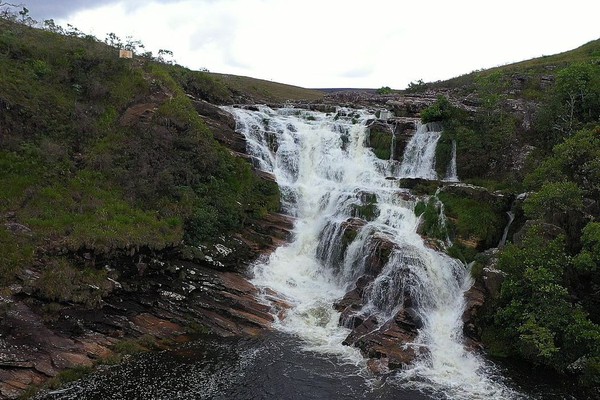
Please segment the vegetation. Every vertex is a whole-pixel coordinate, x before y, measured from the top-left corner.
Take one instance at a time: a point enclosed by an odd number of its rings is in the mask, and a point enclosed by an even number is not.
[[[389,132],[382,132],[374,130],[369,133],[369,145],[372,149],[376,157],[383,160],[388,160],[391,158],[393,134],[392,136]]]
[[[392,94],[393,92],[393,91],[390,87],[386,86],[384,86],[376,90],[377,94],[382,95]]]
[[[517,358],[552,369],[576,379],[587,395],[597,396],[600,385],[600,224],[600,174],[600,39],[570,52],[469,74],[446,82],[427,83],[426,88],[444,88],[477,99],[477,111],[463,111],[454,106],[447,98],[441,97],[421,114],[423,122],[435,121],[444,125],[444,131],[437,148],[438,173],[442,174],[450,158],[452,143],[456,142],[458,175],[465,181],[483,185],[515,195],[524,190],[530,191],[514,224],[519,233],[500,253],[499,266],[506,274],[499,298],[491,300],[482,319],[482,338],[489,351],[496,356]],[[481,260],[481,256],[473,253],[462,239],[471,237],[480,239],[478,250],[496,246],[505,223],[501,211],[477,199],[470,199],[441,192],[438,196],[445,206],[450,233],[459,239],[448,252],[457,258]],[[530,149],[521,167],[514,167],[515,154],[526,147]],[[527,105],[529,118],[526,127],[522,115],[513,111],[514,104]],[[485,260],[478,263],[474,273],[480,277]],[[430,205],[419,205],[417,209],[425,215]],[[429,228],[428,234],[437,234]]]
[[[507,278],[503,284],[500,298],[491,324],[501,339],[506,353],[515,354],[534,363],[551,367],[562,373],[575,374],[583,385],[588,387],[598,385],[600,374],[600,326],[590,320],[587,312],[581,304],[572,301],[569,294],[568,276],[572,267],[571,258],[565,251],[564,237],[560,236],[553,239],[546,239],[539,226],[528,231],[521,245],[510,245],[502,252],[499,267],[507,273]]]
[[[284,102],[290,100],[319,100],[323,98],[325,93],[321,91],[302,88],[298,87],[265,80],[241,76],[215,73],[209,73],[208,76],[218,83],[225,85],[231,93],[231,97],[236,101],[252,98],[256,102]]]
[[[22,279],[22,270],[33,267],[40,270],[40,278],[27,283],[38,297],[62,304],[72,302],[88,306],[95,306],[107,292],[105,270],[94,266],[93,260],[116,258],[142,251],[158,252],[184,245],[208,244],[222,234],[241,229],[248,220],[279,208],[277,185],[254,176],[249,163],[233,156],[213,139],[212,133],[195,110],[191,96],[214,102],[230,101],[233,95],[230,87],[204,71],[194,72],[179,66],[161,62],[147,54],[133,59],[118,59],[117,47],[142,45],[130,39],[125,42],[109,35],[114,48],[71,27],[66,30],[48,21],[43,31],[0,18],[0,184],[4,188],[0,192],[0,284],[5,287]]]
[[[445,192],[441,192],[438,196],[445,206],[445,212],[452,223],[452,234],[461,238],[474,240],[478,249],[481,250],[496,246],[501,237],[505,223],[502,210],[495,208],[494,205],[483,201],[478,201],[474,199]]]

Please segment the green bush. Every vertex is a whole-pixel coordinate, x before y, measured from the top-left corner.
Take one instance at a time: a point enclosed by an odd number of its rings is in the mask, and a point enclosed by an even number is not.
[[[566,212],[570,210],[580,210],[583,206],[583,192],[574,182],[558,182],[556,183],[547,183],[542,186],[539,191],[529,196],[523,204],[523,208],[526,216],[533,219],[542,219],[551,217],[553,213],[560,212]]]
[[[501,253],[498,265],[506,274],[495,314],[489,331],[496,332],[494,341],[501,341],[509,354],[516,354],[534,363],[550,367],[560,372],[575,374],[585,386],[593,385],[598,378],[594,362],[584,363],[577,368],[573,367],[582,360],[595,360],[600,354],[600,327],[589,320],[587,314],[580,305],[572,302],[565,284],[570,265],[570,257],[565,253],[564,236],[551,240],[545,239],[541,226],[534,226],[525,235],[520,246],[509,244]]]
[[[525,178],[525,185],[532,190],[538,190],[546,182],[556,182],[567,181],[574,182],[582,190],[585,195],[598,198],[600,194],[600,125],[589,129],[583,129],[553,148],[552,155],[542,162],[540,166],[532,173]]]
[[[452,105],[448,99],[444,96],[440,95],[434,103],[430,106],[425,109],[421,112],[421,119],[423,123],[436,122],[442,122],[447,121],[451,119],[455,116],[457,112],[456,107]]]
[[[577,256],[574,261],[576,266],[580,271],[589,273],[590,272],[594,272],[600,270],[600,222],[589,222],[583,230],[581,238],[582,246],[582,250]]]
[[[392,94],[393,92],[393,91],[390,87],[386,86],[380,87],[382,88],[377,89],[377,94],[383,95]]]
[[[496,209],[494,205],[455,195],[445,192],[441,192],[438,196],[440,200],[444,203],[446,214],[452,222],[452,227],[454,235],[460,236],[464,239],[475,238],[480,242],[481,249],[495,247],[500,240],[505,222],[503,212]]]

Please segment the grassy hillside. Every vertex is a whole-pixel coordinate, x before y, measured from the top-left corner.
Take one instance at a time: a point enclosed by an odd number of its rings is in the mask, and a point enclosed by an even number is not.
[[[214,78],[217,82],[223,83],[232,93],[234,97],[243,98],[253,98],[255,102],[276,103],[281,103],[289,100],[293,101],[302,100],[319,100],[323,98],[325,93],[321,91],[308,89],[265,80],[242,76],[214,73],[210,73],[210,76]]]
[[[228,232],[239,230],[248,220],[278,209],[278,192],[274,183],[261,180],[254,175],[248,162],[234,156],[213,139],[213,134],[197,113],[188,94],[210,101],[232,102],[232,93],[226,85],[208,74],[154,61],[150,58],[118,59],[118,50],[82,33],[60,34],[0,19],[0,221],[0,285],[3,290],[15,283],[41,299],[94,305],[105,294],[103,261],[128,257],[133,261],[156,256],[165,249],[197,248]]]
[[[540,88],[540,77],[546,75],[552,75],[562,68],[578,63],[584,63],[596,60],[600,57],[600,39],[597,39],[572,50],[557,54],[540,57],[528,60],[470,73],[444,81],[431,82],[419,86],[418,90],[449,88],[461,89],[463,91],[468,92],[476,89],[476,82],[485,77],[496,74],[500,74],[504,76],[515,76],[519,75],[520,78],[527,80],[526,84],[532,92],[539,92]]]

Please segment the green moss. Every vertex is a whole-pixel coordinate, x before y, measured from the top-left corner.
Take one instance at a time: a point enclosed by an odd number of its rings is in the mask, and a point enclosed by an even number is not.
[[[367,221],[371,221],[377,218],[379,214],[379,210],[377,206],[377,198],[375,194],[371,193],[361,193],[359,197],[360,197],[360,204],[356,204],[352,205],[352,216],[354,217],[361,218]]]
[[[473,199],[458,196],[445,192],[441,192],[438,197],[444,204],[446,208],[446,214],[452,223],[455,235],[459,236],[465,239],[475,238],[479,241],[482,248],[494,247],[500,240],[505,222],[503,215],[491,204],[484,202],[479,202]]]
[[[72,302],[84,304],[91,307],[98,305],[102,297],[108,290],[107,274],[105,270],[98,270],[91,268],[80,269],[74,266],[66,259],[56,259],[46,265],[39,278],[33,282],[33,286],[39,296],[50,301],[63,302]]]
[[[430,196],[434,195],[440,186],[440,182],[436,181],[432,181],[421,179],[399,179],[398,183],[401,188],[406,188],[410,189],[412,193],[422,196],[425,195]]]
[[[415,214],[421,217],[421,223],[419,228],[419,232],[431,238],[442,240],[446,240],[448,235],[447,226],[440,223],[440,211],[435,197],[431,197],[427,203],[423,202],[419,202],[415,207]]]
[[[151,349],[156,348],[157,344],[156,340],[152,337],[148,335],[145,335],[138,338],[132,339],[125,339],[118,342],[111,349],[120,355],[132,355],[140,353],[145,352]]]
[[[369,145],[372,149],[375,155],[379,158],[383,160],[389,160],[391,156],[391,149],[393,137],[391,133],[387,132],[371,131],[369,135]]]
[[[454,243],[447,251],[448,255],[452,257],[460,260],[464,263],[469,263],[475,259],[478,253],[476,249],[465,246],[459,243]],[[481,267],[476,266],[472,271],[472,275],[475,277],[477,273],[481,273]]]
[[[441,136],[437,143],[436,149],[435,160],[435,168],[438,176],[442,177],[446,176],[447,170],[450,163],[452,159],[452,140],[447,133],[442,132]]]

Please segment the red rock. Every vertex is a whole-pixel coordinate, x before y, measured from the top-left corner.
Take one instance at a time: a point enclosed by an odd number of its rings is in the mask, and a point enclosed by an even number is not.
[[[180,325],[157,317],[148,313],[144,313],[136,316],[131,319],[141,333],[145,334],[149,334],[155,337],[162,338],[168,338],[186,333],[185,331]]]
[[[92,360],[83,354],[71,352],[59,352],[51,354],[52,363],[56,368],[61,369],[72,368],[78,366],[92,366],[93,364]]]

